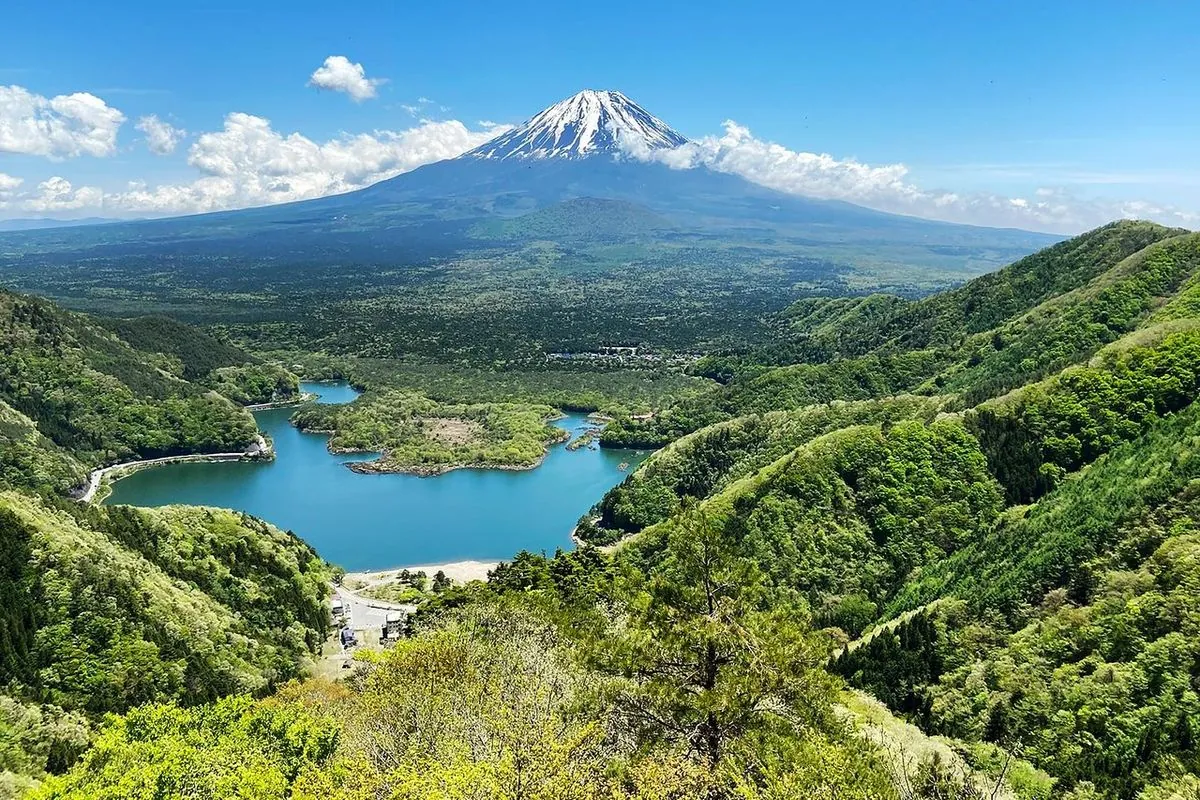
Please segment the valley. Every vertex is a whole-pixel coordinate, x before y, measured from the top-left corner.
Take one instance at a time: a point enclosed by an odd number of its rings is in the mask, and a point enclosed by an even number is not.
[[[251,350],[295,349],[349,356],[539,368],[549,353],[594,351],[608,344],[638,344],[658,353],[695,353],[763,345],[773,336],[765,320],[800,297],[858,296],[880,291],[912,298],[965,281],[1062,238],[1023,231],[941,223],[773,191],[736,176],[706,169],[677,169],[632,155],[630,136],[652,150],[687,139],[619,92],[588,91],[558,103],[507,134],[516,138],[418,168],[356,192],[277,206],[118,224],[0,233],[0,259],[8,287],[52,297],[69,307],[110,316],[161,314],[220,329]],[[624,137],[612,138],[611,125],[633,124]]]
[[[38,798],[208,797],[445,800],[984,800],[1189,800],[1200,784],[1200,233],[1123,219],[1068,238],[940,223],[769,190],[726,172],[666,166],[687,139],[619,92],[583,91],[474,149],[343,196],[208,215],[0,234],[0,378],[0,794]],[[275,460],[170,463],[121,478],[101,505],[73,500],[92,470],[127,461],[241,453],[263,437],[273,444]],[[363,610],[371,600],[411,609],[400,639],[375,646],[387,615]],[[372,645],[341,650],[342,623]],[[330,616],[337,591],[358,610]]]

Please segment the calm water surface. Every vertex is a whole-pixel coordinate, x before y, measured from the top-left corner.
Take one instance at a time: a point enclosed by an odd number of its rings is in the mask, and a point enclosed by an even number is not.
[[[609,489],[627,475],[617,467],[624,461],[635,467],[646,454],[583,448],[570,453],[563,445],[554,446],[541,466],[528,471],[458,470],[431,479],[399,474],[358,474],[345,467],[348,462],[373,458],[368,455],[331,455],[326,448],[327,436],[301,433],[287,422],[294,409],[283,408],[255,412],[259,427],[273,438],[277,456],[274,462],[183,463],[143,470],[115,483],[107,503],[156,506],[180,503],[217,506],[245,511],[298,534],[315,547],[324,558],[352,570],[473,559],[492,560],[510,557],[521,549],[551,553],[557,547],[570,548],[569,532],[579,517]],[[346,384],[303,384],[304,390],[319,393],[321,402],[350,402],[357,393]],[[587,427],[583,415],[572,415],[555,423],[573,433]]]

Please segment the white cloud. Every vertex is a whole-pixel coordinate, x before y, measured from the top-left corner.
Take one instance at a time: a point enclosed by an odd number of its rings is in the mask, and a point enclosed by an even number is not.
[[[20,86],[0,86],[0,152],[45,156],[55,160],[83,155],[106,156],[115,152],[118,131],[125,119],[123,114],[92,94],[78,93],[47,98],[33,93]]]
[[[344,56],[336,55],[327,57],[322,66],[315,70],[310,77],[309,85],[320,89],[344,92],[358,103],[376,96],[378,86],[385,81],[381,79],[370,79],[366,77],[364,67],[359,63],[352,62]]]
[[[787,193],[850,202],[880,210],[960,223],[1021,228],[1059,233],[1075,233],[1124,217],[1150,218],[1172,225],[1194,225],[1200,222],[1200,214],[1153,203],[1080,198],[1058,188],[1042,187],[1033,192],[1035,199],[1005,197],[986,193],[966,194],[921,188],[908,179],[909,169],[903,164],[868,165],[853,159],[838,159],[830,155],[798,151],[755,138],[749,129],[730,120],[725,122],[722,136],[707,136],[672,149],[650,149],[642,140],[626,138],[619,141],[628,158],[662,163],[677,170],[704,167],[744,177],[752,182]]]
[[[105,194],[94,186],[75,187],[59,176],[39,184],[36,191],[20,192],[21,180],[0,174],[0,200],[12,208],[40,211],[103,208],[107,213],[160,215],[219,210],[299,200],[353,190],[431,162],[454,157],[508,129],[482,120],[472,129],[458,121],[421,120],[408,130],[354,134],[319,142],[298,133],[281,134],[264,118],[242,113],[228,114],[222,130],[201,134],[190,147],[187,161],[199,173],[192,182],[157,185],[134,182],[122,190]],[[748,129],[730,120],[722,134],[704,137],[676,148],[652,150],[637,140],[622,141],[627,157],[660,162],[677,170],[704,167],[738,175],[778,191],[806,196],[847,201],[880,210],[954,222],[1069,233],[1077,233],[1121,217],[1141,217],[1189,227],[1200,227],[1200,215],[1174,207],[1135,200],[1125,201],[1086,198],[1054,186],[1033,187],[1017,196],[929,189],[915,184],[905,164],[874,165],[824,154],[797,151],[755,138]],[[148,118],[138,121],[151,145]]]
[[[104,199],[104,193],[98,187],[86,186],[75,188],[66,178],[54,176],[38,184],[37,194],[23,198],[21,206],[29,211],[48,212],[71,211],[87,208],[100,208]]]
[[[4,173],[0,173],[0,197],[4,197],[11,194],[24,183],[23,179],[18,177],[8,175]]]
[[[160,155],[166,155],[172,153],[188,132],[158,118],[157,115],[151,114],[140,118],[135,127],[144,133],[148,149],[153,153]]]
[[[473,131],[458,121],[426,122],[402,132],[383,131],[349,136],[318,143],[296,132],[286,136],[273,129],[267,119],[242,113],[228,114],[223,130],[202,134],[189,150],[188,163],[203,174],[191,183],[149,187],[139,184],[105,198],[106,205],[128,211],[165,214],[207,211],[293,201],[353,190],[432,162],[457,156],[505,130],[497,125]]]

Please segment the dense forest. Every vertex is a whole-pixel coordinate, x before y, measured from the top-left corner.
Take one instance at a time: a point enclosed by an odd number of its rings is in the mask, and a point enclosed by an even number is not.
[[[202,333],[232,351],[196,346],[185,328],[155,318],[102,324],[33,299],[9,295],[11,355],[0,410],[5,491],[0,498],[5,550],[0,665],[8,689],[0,700],[0,790],[43,798],[153,797],[735,800],[868,799],[1187,800],[1200,794],[1200,372],[1200,234],[1124,220],[1058,244],[956,288],[927,296],[805,297],[757,320],[764,337],[675,362],[524,365],[374,359],[367,353],[245,350],[223,322]],[[91,463],[140,451],[101,406],[90,429],[75,421],[61,397],[89,410],[93,384],[146,408],[205,401],[237,421],[250,398],[291,396],[295,378],[348,378],[367,392],[349,406],[302,406],[294,419],[302,429],[333,431],[333,448],[382,450],[385,469],[537,461],[553,431],[545,423],[557,407],[612,411],[602,442],[662,447],[580,520],[580,547],[552,554],[518,553],[482,581],[421,592],[410,636],[384,649],[363,648],[347,677],[310,674],[307,661],[326,634],[325,583],[336,574],[295,537],[244,515],[206,509],[95,508],[62,497]],[[186,418],[162,414],[163,440],[202,450]]]
[[[107,509],[4,491],[0,496],[0,542],[5,550],[0,581],[0,664],[6,683],[0,707],[0,766],[5,771],[0,790],[13,791],[48,772],[62,771],[89,745],[92,723],[104,714],[151,702],[178,701],[194,704],[245,692],[264,692],[304,673],[325,633],[327,567],[305,543],[260,521],[227,511],[180,508],[146,511],[123,507]]]
[[[253,442],[257,430],[252,417],[224,395],[184,378],[183,359],[169,352],[139,350],[91,318],[63,310],[44,300],[0,291],[0,410],[4,421],[0,433],[3,443],[4,483],[9,486],[63,490],[82,479],[79,465],[96,466],[127,460],[193,453],[239,451]]]

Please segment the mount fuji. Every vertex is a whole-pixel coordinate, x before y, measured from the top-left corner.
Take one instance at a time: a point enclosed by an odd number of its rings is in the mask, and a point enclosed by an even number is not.
[[[373,265],[385,270],[504,257],[511,263],[548,246],[579,260],[597,259],[595,246],[608,247],[601,259],[608,264],[618,246],[629,263],[662,263],[662,259],[690,258],[699,266],[736,252],[746,263],[821,262],[828,272],[805,279],[805,286],[826,285],[826,277],[865,271],[888,279],[865,284],[903,291],[971,277],[1052,243],[1060,237],[1022,231],[951,224],[882,212],[848,203],[786,194],[704,166],[671,168],[672,152],[689,144],[687,137],[619,91],[585,90],[548,107],[524,123],[455,158],[432,163],[353,192],[286,204],[182,217],[0,235],[1,244],[23,237],[9,252],[22,252],[31,272],[37,264],[88,263],[124,270],[139,259],[148,269],[167,262],[182,272],[226,264],[245,270],[284,270],[297,263],[333,269],[346,264]]]
[[[739,176],[699,166],[687,169],[670,168],[662,156],[689,143],[685,136],[617,90],[585,90],[548,107],[524,123],[454,159],[433,163],[355,192],[294,205],[297,210],[324,208],[354,217],[392,207],[413,219],[429,214],[439,217],[513,217],[565,203],[588,202],[593,233],[610,229],[618,236],[636,204],[670,230],[724,231],[757,240],[818,239],[832,244],[884,236],[888,241],[918,244],[960,245],[966,240],[1012,252],[1032,250],[1057,238],[1027,232],[956,225],[877,211],[849,203],[787,194],[751,182]],[[555,231],[542,225],[538,234],[554,239]]]
[[[454,201],[462,212],[505,215],[518,214],[580,198],[617,200],[641,204],[686,226],[689,217],[702,216],[707,225],[718,219],[799,221],[848,224],[889,219],[903,227],[909,218],[885,214],[849,204],[790,196],[752,183],[740,177],[703,168],[672,169],[650,156],[688,144],[686,137],[618,91],[584,90],[551,106],[515,128],[454,159],[433,163],[339,198],[320,201],[350,207],[388,202],[422,203]]]

